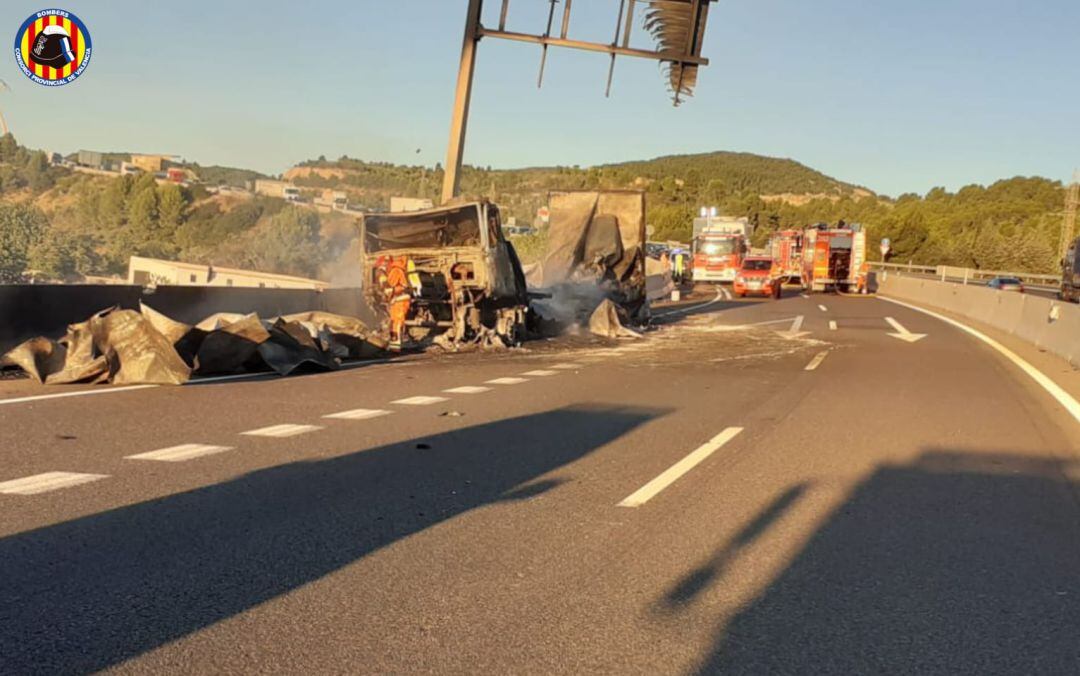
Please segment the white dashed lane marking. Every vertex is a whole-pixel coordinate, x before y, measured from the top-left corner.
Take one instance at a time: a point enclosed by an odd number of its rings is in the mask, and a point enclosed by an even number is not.
[[[618,504],[622,507],[638,507],[643,505],[741,433],[744,429],[740,427],[729,427],[708,442],[692,452],[681,460]]]
[[[514,385],[527,382],[527,378],[509,377],[504,377],[486,381],[487,384],[502,385]]]
[[[170,462],[180,462],[207,455],[215,454],[231,450],[232,447],[190,443],[134,455],[126,456],[127,459],[140,460],[148,460]]]
[[[520,374],[524,376],[535,377],[544,377],[557,375],[557,371],[551,370],[534,370]]]
[[[109,475],[63,472],[57,471],[40,474],[0,483],[0,494],[27,495],[32,495],[74,486],[105,478]]]
[[[837,321],[833,320],[829,322],[829,326],[830,330],[835,331],[838,329]]]
[[[477,394],[491,391],[492,388],[480,386],[463,386],[445,390],[444,391],[445,393],[456,394]]]
[[[818,353],[805,368],[806,371],[813,371],[817,369],[826,358],[828,355],[828,351]]]
[[[824,305],[818,305],[819,310],[823,312],[828,312],[828,308]]]
[[[397,405],[408,405],[417,406],[430,405],[441,402],[448,401],[448,399],[444,397],[432,396],[419,396],[414,396],[390,402]]]
[[[270,437],[279,438],[289,437],[315,431],[322,429],[321,427],[313,425],[282,424],[243,432],[241,434],[248,436]]]
[[[581,368],[583,366],[581,364],[567,363],[562,363],[551,366],[550,368],[556,370],[572,370]]]
[[[369,409],[362,409],[357,409],[339,412],[322,416],[326,419],[355,420],[365,420],[380,417],[393,413],[387,410]]]

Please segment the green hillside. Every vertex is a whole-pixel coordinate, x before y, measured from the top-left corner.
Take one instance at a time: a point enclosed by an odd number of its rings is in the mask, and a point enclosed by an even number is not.
[[[1060,183],[1041,178],[1012,178],[987,186],[968,186],[953,194],[938,187],[924,196],[904,195],[894,201],[829,177],[794,161],[739,153],[718,152],[588,167],[539,167],[505,170],[466,166],[462,179],[464,196],[492,198],[520,222],[531,223],[550,190],[639,188],[647,193],[648,218],[656,239],[688,240],[693,218],[702,205],[715,205],[726,215],[747,217],[757,225],[756,244],[763,245],[774,230],[841,220],[864,223],[873,239],[892,238],[894,260],[1035,272],[1055,272],[1064,190]],[[355,272],[357,220],[354,215],[320,213],[273,198],[233,192],[214,195],[203,185],[158,184],[151,176],[107,177],[49,166],[44,154],[21,147],[9,135],[0,138],[0,282],[27,279],[79,280],[89,275],[123,274],[129,256],[137,254],[343,280]],[[375,209],[386,208],[391,196],[427,196],[437,203],[443,169],[370,162],[344,157],[308,161],[284,174],[312,196],[327,188],[349,192],[351,202]],[[242,183],[262,175],[247,169],[191,166],[207,185]]]

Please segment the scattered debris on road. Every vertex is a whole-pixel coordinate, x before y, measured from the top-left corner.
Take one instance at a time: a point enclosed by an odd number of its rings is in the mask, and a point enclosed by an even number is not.
[[[84,322],[70,325],[66,335],[57,341],[42,336],[25,342],[6,354],[0,364],[15,365],[43,384],[99,383],[132,384],[184,384],[194,375],[217,375],[273,371],[284,376],[301,369],[336,370],[343,359],[370,358],[385,350],[386,344],[357,319],[321,312],[309,312],[263,320],[254,314],[244,315],[217,314],[192,327],[178,322],[143,304],[140,312],[111,308],[97,313]]]

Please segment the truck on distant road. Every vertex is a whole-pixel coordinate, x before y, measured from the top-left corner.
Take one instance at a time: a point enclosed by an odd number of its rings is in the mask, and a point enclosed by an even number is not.
[[[692,279],[696,282],[734,282],[749,248],[749,240],[752,233],[752,227],[746,218],[737,219],[710,217],[702,217],[694,220],[694,236],[692,244]]]
[[[837,227],[832,227],[821,223],[804,231],[802,257],[802,284],[810,292],[822,292],[827,290],[865,292],[867,288],[866,233],[857,223],[847,226],[842,223]]]

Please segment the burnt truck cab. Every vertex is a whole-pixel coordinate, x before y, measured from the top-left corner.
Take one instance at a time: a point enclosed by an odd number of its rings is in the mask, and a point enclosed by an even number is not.
[[[407,265],[410,298],[405,320],[409,341],[418,346],[434,342],[456,344],[472,342],[492,343],[496,338],[505,345],[517,345],[524,336],[528,295],[522,267],[512,245],[503,236],[501,216],[498,206],[486,201],[455,203],[442,207],[413,212],[365,214],[361,224],[363,284],[366,300],[383,317],[389,319],[391,301],[381,281],[382,268],[392,259]]]

